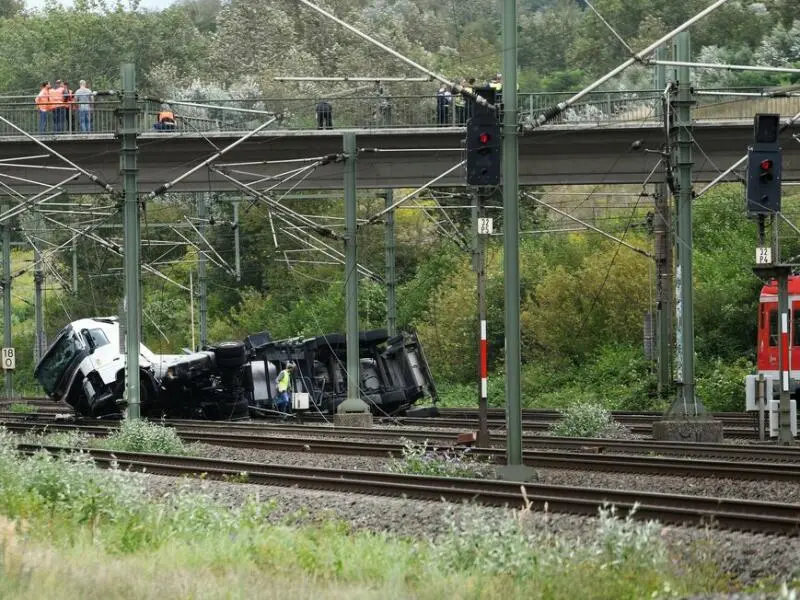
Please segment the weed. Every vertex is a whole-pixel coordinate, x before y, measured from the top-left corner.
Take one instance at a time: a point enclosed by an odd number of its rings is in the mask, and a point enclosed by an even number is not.
[[[482,476],[479,470],[480,463],[469,455],[467,450],[462,451],[442,450],[428,447],[428,442],[416,443],[408,440],[404,440],[401,459],[392,459],[387,466],[389,472],[420,475],[452,477],[474,478]]]
[[[109,435],[104,445],[107,449],[122,451],[165,454],[186,455],[190,452],[186,445],[178,436],[174,429],[142,420],[124,420],[118,430]]]
[[[87,448],[93,445],[96,439],[86,433],[72,430],[68,431],[49,432],[45,431],[38,433],[30,433],[20,436],[20,443],[47,446],[58,446],[74,448]]]
[[[561,411],[561,419],[552,425],[550,429],[551,433],[556,436],[581,437],[622,437],[629,434],[628,430],[613,420],[611,413],[600,404],[592,402],[579,402]]]
[[[19,414],[33,414],[37,413],[39,409],[37,406],[25,403],[13,402],[9,408],[9,412]]]

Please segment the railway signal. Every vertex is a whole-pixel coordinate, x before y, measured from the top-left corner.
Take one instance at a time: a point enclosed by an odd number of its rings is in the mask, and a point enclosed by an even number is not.
[[[501,171],[501,146],[502,138],[499,124],[493,115],[474,115],[467,124],[466,142],[467,160],[467,184],[477,186],[490,186],[499,184]]]
[[[782,149],[778,146],[779,115],[765,114],[760,114],[755,116],[755,142],[748,150],[747,185],[746,195],[747,201],[747,211],[749,216],[768,215],[773,215],[781,211]]]

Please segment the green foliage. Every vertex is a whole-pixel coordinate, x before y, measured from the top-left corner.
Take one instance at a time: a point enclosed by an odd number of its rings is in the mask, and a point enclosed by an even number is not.
[[[492,589],[509,598],[591,597],[598,598],[653,597],[667,590],[679,596],[726,590],[716,571],[705,571],[700,564],[678,562],[667,553],[658,524],[618,518],[611,509],[603,508],[595,525],[587,528],[579,541],[557,535],[546,524],[528,527],[532,509],[496,513],[474,507],[448,508],[444,530],[432,540],[355,530],[340,522],[314,517],[315,524],[296,527],[274,524],[273,504],[254,497],[232,506],[187,483],[158,498],[148,495],[141,478],[115,469],[99,470],[82,454],[60,458],[44,454],[24,458],[16,453],[13,437],[0,430],[0,595],[4,597],[180,597],[229,598],[235,581],[235,597],[277,596],[283,593],[293,597],[414,597],[424,600],[464,594],[471,598],[475,589]],[[102,576],[86,578],[86,564],[103,565]],[[281,573],[290,573],[292,583],[284,583]],[[297,589],[298,580],[315,588]],[[49,567],[31,569],[30,564]]]
[[[475,478],[481,476],[478,463],[467,455],[467,451],[460,452],[444,450],[429,447],[427,442],[418,443],[408,440],[403,441],[402,459],[393,459],[386,465],[389,472],[419,475],[450,477]]]
[[[25,403],[15,402],[9,406],[9,412],[13,413],[24,414],[33,414],[37,413],[39,409],[37,406]]]
[[[697,376],[696,393],[708,411],[713,412],[740,412],[744,410],[745,400],[745,376],[753,373],[754,364],[745,358],[741,358],[734,360],[724,360],[718,357],[707,364],[700,363]]]
[[[27,433],[21,437],[21,443],[32,444],[44,446],[56,446],[81,449],[96,445],[97,439],[83,432],[71,430],[69,431],[49,432],[45,431],[41,433]]]
[[[614,437],[621,432],[612,417],[610,412],[600,404],[587,402],[578,402],[561,411],[561,419],[552,425],[550,429],[552,434],[557,436],[593,438],[598,437]]]
[[[149,453],[185,455],[189,454],[189,450],[177,434],[174,429],[142,420],[124,420],[121,424],[119,429],[111,433],[106,440],[104,446],[112,450]]]

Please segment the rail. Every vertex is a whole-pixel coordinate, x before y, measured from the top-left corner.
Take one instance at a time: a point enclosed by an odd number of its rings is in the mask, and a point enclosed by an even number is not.
[[[385,496],[456,502],[470,501],[486,505],[519,507],[530,500],[532,509],[595,516],[601,506],[612,504],[623,515],[631,513],[635,519],[655,519],[667,523],[716,526],[725,529],[796,536],[800,531],[800,505],[734,499],[593,488],[560,486],[492,480],[436,477],[417,475],[252,463],[199,458],[97,450],[87,450],[98,465],[172,476],[203,475],[208,478],[247,482],[251,484],[285,486]],[[26,454],[44,451],[53,453],[70,452],[68,448],[19,445],[19,451]]]
[[[524,463],[535,467],[603,472],[761,480],[796,481],[800,474],[800,454],[790,456],[777,449],[759,453],[741,453],[742,447],[734,448],[722,445],[704,450],[735,461],[659,456],[622,454],[626,449],[618,448],[619,454],[611,455],[595,452],[598,445],[584,445],[565,451],[527,448],[523,454]],[[323,439],[316,437],[283,437],[237,432],[184,425],[175,428],[182,441],[226,447],[328,454],[385,457],[402,455],[404,447],[400,442]],[[40,428],[28,423],[6,424],[8,430],[19,433],[65,431],[70,430],[101,437],[110,434],[113,428],[106,426],[60,426]],[[667,443],[653,443],[627,447],[635,452],[667,453],[683,447],[688,454],[703,450]],[[468,453],[473,457],[495,463],[505,463],[505,450],[500,448],[471,448]],[[336,431],[331,433],[355,437],[360,435],[354,431]],[[301,434],[309,432],[283,428],[281,434]],[[768,462],[754,462],[765,457]],[[453,449],[449,446],[441,445],[441,449]],[[791,462],[775,462],[783,459]]]
[[[176,132],[240,132],[253,129],[272,115],[277,118],[271,129],[288,130],[312,130],[317,128],[316,107],[322,98],[307,97],[303,98],[282,97],[239,100],[216,100],[205,103],[177,102],[169,106],[177,119]],[[447,110],[438,110],[436,95],[415,95],[381,96],[374,93],[331,98],[333,128],[360,128],[371,129],[463,126],[470,114],[468,105],[459,106],[452,103]],[[40,129],[39,115],[32,96],[0,96],[0,115],[15,126],[0,121],[0,136],[22,135],[15,127],[33,135],[96,134],[115,134],[118,127],[118,99],[114,96],[97,96],[91,112],[89,131],[82,131],[77,110],[66,110],[61,132],[53,121],[53,112],[49,113],[44,130]],[[656,90],[594,92],[565,111],[553,122],[563,124],[591,123],[599,125],[617,123],[655,122],[663,92]],[[757,87],[744,90],[704,90],[696,97],[695,118],[709,121],[751,118],[757,112],[771,112],[789,116],[800,112],[800,96],[776,97]],[[570,97],[574,92],[518,93],[519,118],[521,123],[532,121],[544,110]],[[153,101],[140,101],[136,128],[141,132],[152,132],[161,106]]]

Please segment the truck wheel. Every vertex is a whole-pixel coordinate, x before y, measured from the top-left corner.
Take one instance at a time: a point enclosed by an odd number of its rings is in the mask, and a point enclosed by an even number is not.
[[[227,341],[219,343],[214,349],[216,361],[218,366],[224,368],[237,368],[243,366],[247,360],[247,354],[245,344],[239,341]]]

